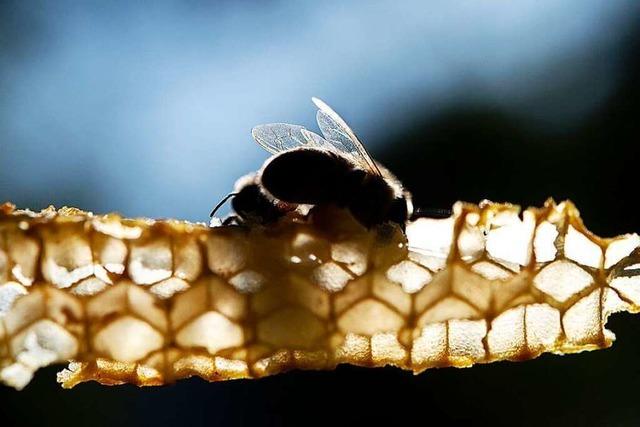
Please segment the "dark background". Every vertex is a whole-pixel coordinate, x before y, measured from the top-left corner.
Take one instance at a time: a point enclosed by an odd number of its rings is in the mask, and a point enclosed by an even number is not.
[[[514,2],[295,2],[184,2],[132,3],[0,2],[0,197],[28,208],[67,204],[99,212],[118,210],[127,215],[168,216],[204,221],[211,206],[229,189],[237,176],[258,167],[267,155],[250,143],[249,129],[260,122],[285,121],[314,127],[310,95],[322,97],[345,117],[371,149],[413,192],[419,207],[447,208],[456,200],[477,202],[483,198],[539,206],[548,197],[575,201],[589,229],[604,237],[640,230],[636,201],[639,189],[640,97],[640,3],[633,1],[528,1]],[[399,370],[341,367],[334,372],[296,372],[265,379],[209,384],[195,378],[162,388],[104,387],[89,382],[66,392],[55,383],[56,367],[42,370],[22,393],[0,386],[0,425],[187,425],[388,423],[502,425],[637,425],[640,421],[637,385],[640,381],[640,319],[626,314],[614,316],[608,324],[619,338],[612,349],[567,356],[547,355],[527,363],[498,363],[466,369],[438,369],[416,376]]]

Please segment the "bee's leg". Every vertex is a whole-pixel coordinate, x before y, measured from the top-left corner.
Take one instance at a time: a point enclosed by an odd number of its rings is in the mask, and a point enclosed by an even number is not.
[[[229,215],[229,216],[225,218],[222,222],[223,227],[224,226],[233,225],[242,225],[245,223],[242,219],[242,218],[236,215]]]

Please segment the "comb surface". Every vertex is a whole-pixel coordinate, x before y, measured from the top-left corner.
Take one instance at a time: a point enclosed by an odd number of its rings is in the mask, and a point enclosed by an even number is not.
[[[526,360],[546,352],[567,353],[609,347],[615,336],[604,327],[608,316],[617,311],[640,311],[640,239],[636,233],[605,240],[586,231],[573,204],[548,201],[543,208],[520,211],[517,206],[483,202],[478,206],[458,202],[450,219],[419,219],[408,225],[406,235],[392,226],[366,231],[342,210],[317,210],[307,218],[287,218],[271,228],[216,227],[170,220],[126,219],[114,214],[99,216],[69,208],[44,210],[39,213],[16,210],[9,203],[0,208],[0,381],[19,389],[26,386],[38,368],[55,363],[72,362],[57,377],[65,388],[90,379],[106,384],[158,385],[195,375],[211,381],[269,375],[292,369],[330,369],[341,363],[369,366],[394,365],[417,373],[432,367],[464,367],[501,360]]]

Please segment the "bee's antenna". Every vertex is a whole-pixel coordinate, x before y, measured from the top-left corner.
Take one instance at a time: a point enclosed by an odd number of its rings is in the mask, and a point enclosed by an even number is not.
[[[213,209],[210,214],[210,217],[213,217],[214,215],[220,207],[222,207],[226,201],[232,197],[237,195],[239,193],[235,192],[232,192],[225,196]]]

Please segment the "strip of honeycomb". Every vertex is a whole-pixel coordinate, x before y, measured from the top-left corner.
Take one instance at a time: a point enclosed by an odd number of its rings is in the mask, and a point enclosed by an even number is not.
[[[91,379],[106,384],[158,385],[195,375],[211,381],[269,375],[292,369],[330,369],[341,363],[369,366],[394,365],[417,373],[432,367],[466,367],[476,363],[533,358],[545,352],[566,353],[609,347],[615,336],[605,328],[606,318],[615,311],[640,311],[640,236],[632,234],[604,240],[587,232],[571,202],[548,202],[543,208],[520,211],[517,206],[482,202],[480,206],[458,203],[449,219],[421,218],[408,225],[406,233],[389,225],[367,232],[346,213],[336,209],[316,209],[307,217],[287,218],[271,228],[215,227],[176,221],[132,220],[113,215],[98,216],[75,209],[47,209],[39,213],[16,210],[6,203],[0,210],[0,381],[19,389],[27,385],[37,368],[70,360],[70,365],[57,376],[65,388]]]

